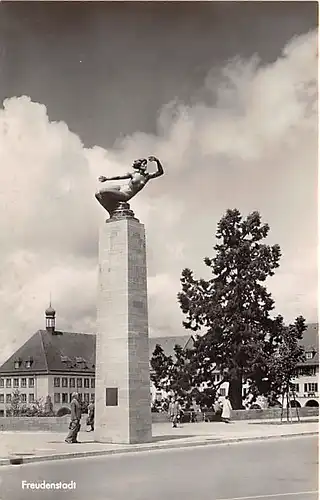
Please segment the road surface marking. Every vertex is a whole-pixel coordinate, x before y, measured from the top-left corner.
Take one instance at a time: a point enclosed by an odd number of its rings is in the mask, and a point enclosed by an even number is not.
[[[307,494],[316,494],[319,492],[317,491],[306,491],[302,492],[294,492],[288,493],[270,494],[255,496],[237,497],[231,498],[217,499],[220,500],[248,500],[253,499],[251,500],[262,498],[270,498],[288,496],[298,495]]]

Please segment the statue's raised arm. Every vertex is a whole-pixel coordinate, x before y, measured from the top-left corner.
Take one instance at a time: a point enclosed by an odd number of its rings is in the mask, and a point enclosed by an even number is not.
[[[151,162],[155,162],[157,165],[157,172],[149,174],[149,178],[151,179],[159,177],[163,175],[164,173],[163,167],[159,159],[153,156],[151,156],[147,159]]]
[[[128,201],[135,196],[138,192],[142,190],[149,180],[162,176],[164,172],[162,165],[159,159],[154,156],[149,156],[148,160],[144,158],[143,159],[135,160],[132,166],[132,171],[124,175],[110,177],[100,176],[98,181],[102,182],[118,180],[124,180],[129,179],[129,182],[102,188],[95,194],[96,198],[99,202],[110,214],[110,219],[133,216],[133,213],[130,209]],[[148,161],[157,163],[157,171],[153,173],[147,173],[147,167]]]

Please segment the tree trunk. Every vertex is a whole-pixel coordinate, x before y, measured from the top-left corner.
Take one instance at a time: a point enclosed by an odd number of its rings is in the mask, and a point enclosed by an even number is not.
[[[232,407],[234,410],[241,409],[242,407],[242,378],[239,378],[235,379],[231,379],[229,383],[229,387],[228,394]]]

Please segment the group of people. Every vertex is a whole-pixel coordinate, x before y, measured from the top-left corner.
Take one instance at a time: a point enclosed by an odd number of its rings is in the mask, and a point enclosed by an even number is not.
[[[66,443],[78,443],[77,437],[81,427],[81,421],[82,411],[78,393],[74,392],[72,395],[71,406],[71,411],[69,428],[69,432],[65,440]],[[181,417],[182,407],[178,399],[174,395],[170,401],[168,409],[168,415],[172,423],[173,428],[177,428],[179,422]],[[228,396],[226,396],[222,403],[217,402],[214,409],[217,414],[221,409],[221,418],[226,423],[230,422],[232,407]],[[86,423],[89,428],[88,431],[94,431],[94,420],[95,408],[93,400],[88,406],[88,415]]]
[[[79,394],[75,392],[72,394],[71,407],[71,411],[69,428],[69,432],[64,442],[71,444],[72,443],[78,443],[77,437],[81,427],[81,421],[82,411],[81,404],[79,400]],[[86,423],[89,428],[88,431],[94,431],[94,418],[95,408],[94,403],[92,400],[88,407],[88,415]]]
[[[228,396],[225,396],[224,401],[217,401],[214,406],[214,410],[217,415],[221,414],[221,418],[223,422],[228,423],[230,422],[231,418],[232,405]],[[179,401],[176,396],[172,396],[169,404],[168,411],[168,416],[172,423],[173,428],[176,428],[181,417],[182,411],[182,407]]]

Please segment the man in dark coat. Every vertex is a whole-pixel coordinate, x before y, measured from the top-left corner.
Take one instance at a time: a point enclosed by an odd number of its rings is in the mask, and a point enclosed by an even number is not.
[[[66,443],[78,443],[77,438],[78,433],[80,430],[81,424],[80,426],[81,416],[81,406],[79,402],[79,396],[76,392],[72,394],[71,409],[71,418],[69,426],[69,432],[65,440]]]
[[[181,407],[179,401],[175,398],[177,397],[173,396],[169,405],[169,409],[168,411],[169,417],[172,422],[173,426],[173,428],[176,428],[177,427],[177,423],[179,419],[181,410]]]

